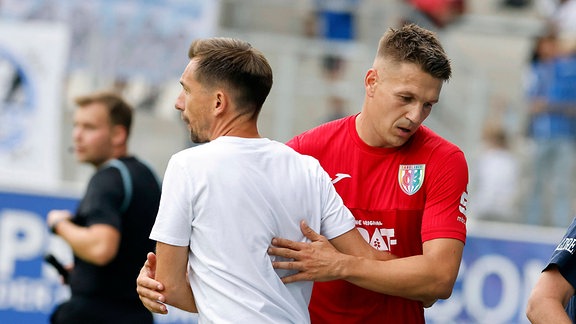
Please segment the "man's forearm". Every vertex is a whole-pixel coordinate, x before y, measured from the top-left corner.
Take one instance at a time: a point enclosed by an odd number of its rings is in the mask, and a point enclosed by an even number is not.
[[[445,299],[450,296],[459,270],[464,244],[460,241],[453,239],[436,239],[423,243],[423,254],[386,261],[381,261],[366,259],[347,260],[348,264],[343,266],[343,279],[364,288],[382,293],[420,301],[425,305],[431,305],[438,299]]]
[[[561,324],[571,324],[572,322],[568,316],[564,307],[560,303],[555,300],[551,300],[545,301],[546,300],[540,302],[536,305],[532,304],[528,307],[527,316],[532,324],[546,324],[550,323]]]
[[[90,263],[100,266],[107,264],[116,256],[118,250],[120,239],[120,234],[118,230],[109,225],[102,224],[98,224],[87,227],[79,226],[69,221],[63,221],[57,224],[57,234],[63,238],[70,246],[76,256]]]
[[[352,258],[346,259],[346,263],[341,274],[343,279],[353,284],[376,292],[405,298],[420,301],[425,305],[431,305],[438,299],[444,299],[449,297],[452,291],[454,282],[453,277],[444,271],[435,269],[436,267],[427,260],[425,256],[420,255],[411,257],[397,259],[386,261],[371,260],[363,258]]]
[[[183,283],[175,287],[166,287],[164,294],[166,298],[166,304],[173,306],[185,311],[196,313],[198,312],[195,302],[194,296],[189,284]]]
[[[191,312],[198,312],[196,307],[195,300],[187,275],[188,251],[188,246],[175,246],[159,242],[156,246],[157,264],[155,280],[162,283],[164,286],[165,303],[183,310]]]

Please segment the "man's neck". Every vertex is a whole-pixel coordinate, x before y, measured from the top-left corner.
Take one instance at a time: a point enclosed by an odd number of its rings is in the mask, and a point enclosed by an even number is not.
[[[229,120],[221,123],[215,126],[212,135],[211,140],[221,136],[230,136],[246,138],[260,138],[261,136],[259,133],[256,119],[246,119],[246,116],[241,115]]]

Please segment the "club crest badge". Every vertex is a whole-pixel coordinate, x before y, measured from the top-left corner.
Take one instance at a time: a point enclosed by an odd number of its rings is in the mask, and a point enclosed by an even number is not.
[[[415,165],[399,165],[398,180],[401,189],[408,195],[413,195],[421,188],[424,181],[425,171],[425,164],[419,164]]]

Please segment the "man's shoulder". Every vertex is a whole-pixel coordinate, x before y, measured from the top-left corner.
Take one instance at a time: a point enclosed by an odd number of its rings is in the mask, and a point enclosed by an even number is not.
[[[146,170],[153,174],[154,174],[153,168],[138,158],[134,156],[130,156],[128,157],[124,157],[112,159],[108,161],[100,168],[98,173],[104,176],[113,177],[119,175],[123,177],[129,176],[139,176]]]
[[[120,176],[120,172],[117,167],[112,167],[118,163],[122,163],[117,161],[112,163],[112,159],[98,168],[91,178],[91,181],[102,181],[108,179],[112,179],[118,176]]]
[[[128,179],[135,177],[139,178],[148,176],[148,175],[156,177],[156,174],[152,166],[137,157],[132,156],[128,157],[124,157],[116,159],[112,159],[108,161],[99,168],[92,177],[91,181],[102,184],[103,183],[116,182],[120,180],[125,181]]]
[[[95,173],[92,176],[89,181],[88,187],[94,190],[116,190],[119,185],[124,182],[126,177],[131,178],[131,172],[128,166],[123,162],[117,159],[111,159],[97,169]]]

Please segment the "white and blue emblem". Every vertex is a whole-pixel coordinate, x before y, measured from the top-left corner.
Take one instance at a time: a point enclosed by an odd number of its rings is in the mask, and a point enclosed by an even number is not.
[[[27,70],[25,70],[23,64],[17,60],[16,56],[5,48],[0,46],[0,160],[3,154],[11,156],[19,154],[23,154],[24,145],[29,139],[34,130],[37,125],[31,117],[32,113],[36,108],[36,99],[30,76]]]

